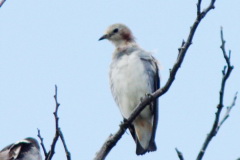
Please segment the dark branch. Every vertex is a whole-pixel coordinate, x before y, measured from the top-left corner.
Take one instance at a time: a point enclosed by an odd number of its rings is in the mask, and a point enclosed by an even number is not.
[[[71,160],[71,154],[67,148],[67,145],[66,145],[64,137],[62,132],[60,128],[59,129],[59,135],[63,144],[64,148],[66,154],[67,160]]]
[[[179,51],[178,57],[173,67],[170,71],[170,75],[168,80],[164,87],[156,91],[150,96],[145,97],[142,101],[134,110],[131,115],[127,120],[127,121],[121,124],[119,129],[118,132],[113,135],[110,135],[103,145],[100,150],[96,155],[94,159],[97,160],[104,160],[107,155],[116,144],[121,137],[125,132],[126,130],[139,113],[151,102],[166,93],[169,89],[175,79],[176,74],[179,68],[180,68],[185,56],[187,51],[189,47],[192,43],[192,40],[194,36],[196,30],[201,21],[210,10],[214,8],[214,4],[215,0],[212,0],[210,4],[204,11],[197,15],[196,19],[191,28],[186,42],[183,42],[181,46],[178,51]]]
[[[180,160],[184,160],[183,154],[176,148],[175,149]]]
[[[227,64],[227,66],[225,66],[222,72],[223,74],[221,85],[221,88],[219,94],[219,103],[217,106],[217,111],[215,114],[215,119],[212,128],[210,132],[207,136],[201,149],[198,155],[197,160],[201,160],[204,155],[205,152],[208,145],[212,139],[217,133],[221,125],[221,123],[219,126],[219,120],[222,109],[224,107],[223,102],[224,95],[224,91],[227,79],[228,79],[233,69],[233,65],[232,67],[230,61],[230,56],[228,56],[226,55],[225,46],[225,41],[223,37],[223,32],[221,27],[221,41],[222,43],[220,47],[222,50],[224,58]],[[236,96],[235,94],[234,102],[233,100],[233,104],[232,108],[235,104]],[[225,121],[224,119],[223,122]]]
[[[59,131],[58,133],[59,127],[59,119],[58,115],[57,115],[60,104],[58,103],[57,96],[57,87],[55,84],[55,93],[54,97],[56,106],[55,109],[54,114],[53,112],[55,119],[55,135],[52,142],[50,152],[49,150],[48,155],[46,159],[47,160],[51,160],[55,152],[55,147],[59,137]]]
[[[0,3],[0,8],[1,8],[3,4],[4,4],[6,0],[2,0]]]
[[[223,34],[223,30],[221,26],[220,37],[221,35],[221,41],[222,43],[220,47],[222,50],[224,58],[228,66],[231,66],[230,61],[231,56],[230,58],[231,55],[231,51],[229,49],[229,56],[227,56],[225,48],[225,44],[226,42],[224,39]]]
[[[52,142],[51,147],[49,151],[50,152],[46,152],[46,151],[45,147],[43,143],[43,139],[40,134],[40,130],[38,130],[38,137],[40,138],[41,144],[42,147],[44,152],[45,158],[45,160],[50,160],[52,159],[55,152],[55,147],[57,142],[60,136],[60,138],[63,144],[65,151],[67,159],[67,160],[71,160],[71,155],[67,148],[63,134],[59,126],[59,122],[58,111],[60,104],[58,103],[57,96],[57,87],[55,84],[55,93],[54,97],[56,106],[55,105],[55,110],[53,114],[54,114],[55,122],[55,135]]]
[[[202,0],[198,0],[197,7],[197,15],[200,16],[201,12],[201,4]]]
[[[237,98],[237,96],[238,92],[236,92],[235,96],[234,96],[232,104],[226,108],[226,112],[223,118],[219,124],[218,125],[216,129],[216,131],[218,131],[222,125],[230,115],[230,113],[232,109],[235,105]]]
[[[41,136],[39,128],[38,131],[38,135],[37,136],[39,137],[41,146],[43,150],[45,158],[46,156],[47,158],[47,152],[45,146],[43,142],[43,138]]]

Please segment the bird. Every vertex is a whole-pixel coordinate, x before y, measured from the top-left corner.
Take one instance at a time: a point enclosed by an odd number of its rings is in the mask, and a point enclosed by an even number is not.
[[[40,147],[37,140],[31,137],[29,137],[22,140],[18,141],[15,143],[9,145],[4,148],[0,151],[0,160],[42,160],[42,158],[40,152]]]
[[[111,91],[115,101],[119,108],[124,120],[128,119],[133,111],[136,107],[146,95],[149,95],[158,89],[159,89],[160,85],[159,69],[157,60],[153,57],[151,53],[146,51],[139,46],[136,42],[134,37],[130,29],[124,24],[117,23],[108,27],[105,33],[98,41],[106,39],[113,43],[115,47],[115,51],[113,52],[112,61],[110,65],[109,77],[110,81],[110,85]],[[155,136],[157,127],[158,119],[158,100],[156,99],[141,112],[132,123],[129,128],[128,128],[136,144],[136,155],[142,155],[148,152],[158,150],[155,141]]]

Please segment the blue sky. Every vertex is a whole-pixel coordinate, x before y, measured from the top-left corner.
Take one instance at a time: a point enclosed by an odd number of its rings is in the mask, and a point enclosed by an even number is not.
[[[53,1],[41,0],[21,0],[13,1],[7,0],[0,10],[0,105],[0,122],[1,126],[0,139],[0,148],[20,139],[31,136],[37,138],[37,128],[39,128],[44,138],[46,147],[49,148],[54,134],[54,119],[52,113],[55,109],[54,98],[54,85],[58,85],[58,99],[61,104],[59,112],[60,124],[73,159],[92,159],[111,132],[115,133],[122,118],[120,113],[111,95],[109,85],[108,72],[114,46],[106,41],[97,42],[109,25],[120,22],[125,24],[131,28],[140,46],[148,51],[152,51],[154,56],[158,59],[161,65],[161,84],[164,85],[169,75],[169,70],[175,62],[181,42],[186,39],[190,28],[196,16],[196,1],[188,0],[180,1],[132,0],[131,2],[126,0],[89,0]],[[195,159],[207,134],[210,130],[218,102],[222,68],[225,64],[220,47],[220,26],[224,27],[224,35],[227,42],[226,47],[232,50],[232,63],[235,67],[227,83],[224,101],[224,105],[229,105],[232,101],[235,92],[240,90],[239,84],[240,80],[240,31],[240,13],[238,0],[230,1],[216,1],[216,8],[210,12],[200,25],[196,33],[191,46],[172,86],[168,92],[159,99],[160,114],[156,140],[158,151],[141,156],[135,156],[135,144],[130,134],[126,133],[110,153],[107,159],[112,160],[120,160],[124,159],[139,160],[178,159],[174,149],[176,147],[183,152],[185,159]],[[239,99],[228,119],[210,145],[205,155],[204,160],[236,160],[239,156],[240,114]],[[54,160],[66,159],[61,145],[58,143]],[[203,6],[207,5],[209,1],[205,0]]]

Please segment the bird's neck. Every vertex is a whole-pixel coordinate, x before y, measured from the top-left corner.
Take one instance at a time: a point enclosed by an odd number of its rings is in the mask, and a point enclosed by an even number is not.
[[[122,56],[127,55],[131,55],[131,54],[135,52],[133,51],[140,49],[138,45],[134,42],[130,43],[129,43],[122,45],[116,46],[116,48],[113,54],[113,60],[117,60],[121,58]]]
[[[117,41],[119,42],[114,42],[114,46],[115,45],[117,51],[122,51],[132,47],[138,46],[137,45],[135,41]]]

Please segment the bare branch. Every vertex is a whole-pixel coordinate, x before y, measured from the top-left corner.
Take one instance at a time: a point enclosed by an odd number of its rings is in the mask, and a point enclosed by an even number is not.
[[[207,12],[210,12],[208,11],[215,8],[215,6],[214,5],[216,0],[211,0],[209,6],[202,11],[201,16],[204,17],[205,16]]]
[[[230,113],[232,109],[235,105],[235,104],[237,97],[238,92],[236,92],[234,97],[233,100],[232,104],[226,108],[226,112],[223,118],[219,124],[218,125],[216,129],[216,132],[218,132],[218,131],[222,125],[230,115]]]
[[[183,154],[176,148],[175,149],[180,160],[184,160]]]
[[[220,47],[222,49],[223,55],[228,66],[231,66],[230,61],[231,52],[229,49],[229,56],[227,56],[225,48],[225,45],[226,41],[224,39],[223,34],[223,30],[221,26],[220,37],[221,35],[221,41],[222,43]]]
[[[60,128],[59,129],[59,135],[63,144],[64,148],[66,154],[67,160],[71,160],[71,154],[67,148],[67,145],[66,145],[64,137],[62,132]]]
[[[57,97],[57,87],[55,84],[55,93],[54,97],[56,105],[54,113],[53,112],[55,119],[55,128],[56,132],[55,130],[55,135],[52,142],[51,147],[51,148],[46,159],[47,160],[51,160],[55,152],[55,147],[59,137],[59,131],[58,133],[59,127],[59,118],[57,114],[58,113],[58,109],[60,105],[58,102]]]
[[[208,145],[212,139],[217,133],[221,125],[221,123],[219,126],[219,120],[222,109],[224,107],[223,102],[224,95],[224,91],[227,79],[228,79],[233,69],[233,65],[232,67],[230,61],[230,56],[228,56],[226,55],[225,46],[225,41],[223,37],[223,32],[221,27],[221,33],[220,31],[221,37],[221,41],[222,43],[220,48],[222,49],[223,55],[225,60],[227,64],[227,66],[224,66],[224,68],[222,72],[223,74],[221,85],[221,88],[219,94],[219,103],[217,106],[217,111],[215,114],[215,119],[212,127],[210,132],[207,136],[201,149],[198,155],[197,160],[201,160],[204,155],[205,152]],[[233,103],[235,105],[236,96],[237,96],[236,94]],[[225,121],[224,119],[223,122]]]
[[[40,141],[40,143],[42,147],[45,157],[47,157],[47,152],[45,146],[43,142],[43,138],[41,136],[40,131],[41,130],[37,129],[38,131],[38,135],[37,136],[39,137]]]
[[[3,4],[4,4],[6,0],[2,0],[0,3],[0,8],[1,8]]]
[[[55,135],[52,142],[51,147],[49,151],[50,152],[46,152],[46,151],[45,147],[43,143],[43,139],[40,134],[40,130],[38,128],[38,137],[40,138],[41,144],[42,147],[44,152],[45,158],[45,160],[50,160],[52,159],[55,152],[55,147],[57,142],[60,136],[60,138],[63,144],[65,151],[67,159],[67,160],[71,160],[71,155],[68,149],[67,150],[67,146],[62,132],[59,126],[59,122],[58,111],[60,104],[58,103],[57,96],[57,87],[55,84],[55,93],[54,97],[56,106],[55,105],[55,110],[53,114],[54,114],[55,122]]]
[[[180,68],[185,56],[187,51],[189,47],[192,43],[192,40],[194,36],[196,30],[201,21],[205,16],[211,9],[214,9],[214,4],[215,0],[212,0],[210,4],[204,11],[197,15],[196,19],[193,24],[191,28],[186,42],[182,43],[181,47],[178,49],[179,53],[176,61],[173,67],[170,71],[170,75],[167,82],[163,88],[159,89],[149,96],[145,97],[142,101],[134,110],[129,118],[125,122],[120,125],[120,130],[119,128],[118,132],[113,135],[110,135],[103,145],[100,150],[96,155],[94,159],[97,160],[104,160],[107,155],[110,151],[113,148],[129,126],[139,113],[151,102],[166,93],[169,89],[175,79],[176,74],[179,68]]]
[[[198,0],[197,7],[197,15],[200,16],[201,12],[201,4],[202,0]]]

